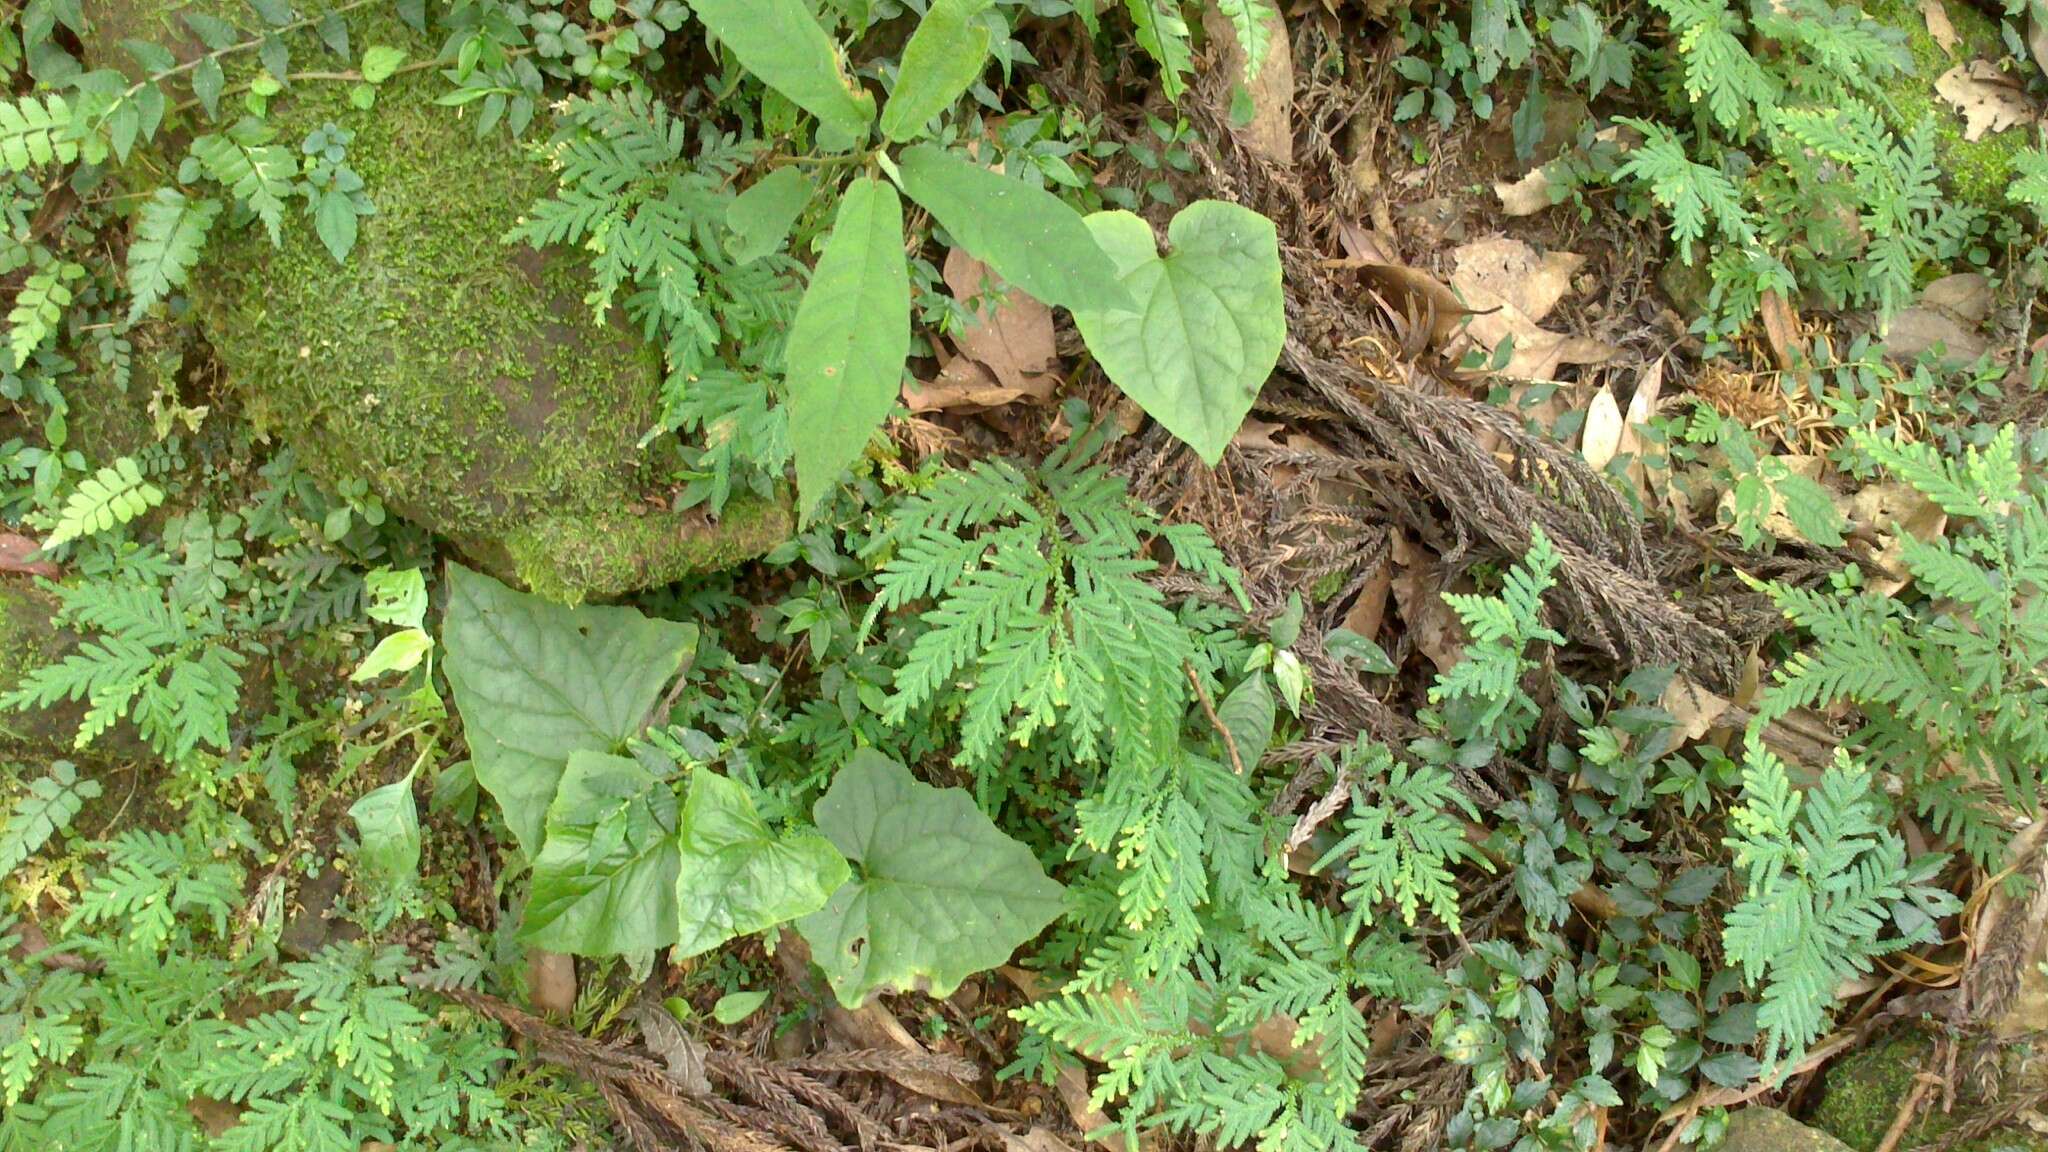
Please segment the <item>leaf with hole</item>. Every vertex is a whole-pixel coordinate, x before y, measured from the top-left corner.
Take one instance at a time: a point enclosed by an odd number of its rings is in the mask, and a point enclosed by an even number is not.
[[[1029,848],[998,830],[963,789],[939,789],[916,781],[905,767],[866,748],[852,755],[813,810],[817,826],[858,870],[823,909],[797,922],[842,1005],[856,1007],[878,988],[921,989],[940,999],[950,995],[968,975],[999,966],[1062,912],[1064,888],[1047,876]]]

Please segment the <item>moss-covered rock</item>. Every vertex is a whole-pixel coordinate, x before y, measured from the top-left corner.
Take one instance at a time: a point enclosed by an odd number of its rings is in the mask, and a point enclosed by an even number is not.
[[[1842,1142],[1827,1134],[1802,1124],[1777,1109],[1759,1106],[1747,1106],[1732,1114],[1720,1152],[1850,1152]]]
[[[1875,1152],[1913,1087],[1915,1076],[1926,1067],[1933,1047],[1931,1039],[1913,1031],[1898,1032],[1835,1063],[1826,1072],[1824,1095],[1810,1122],[1859,1152]],[[1946,1114],[1933,1107],[1924,1108],[1896,1146],[1910,1149],[1936,1140],[1974,1114],[1982,1104],[1962,1098],[1961,1092],[1954,1109]],[[1956,1146],[1951,1152],[2048,1152],[2048,1139],[2016,1125]]]
[[[2006,190],[2014,178],[2014,157],[2029,146],[2031,127],[2022,125],[1972,141],[1964,139],[1965,121],[1961,114],[1935,91],[1935,82],[1947,71],[1974,58],[1995,61],[2008,54],[1996,24],[1978,5],[1952,2],[1943,7],[1960,41],[1951,55],[1927,33],[1926,19],[1914,0],[1875,0],[1865,7],[1872,18],[1906,33],[1914,71],[1895,78],[1884,87],[1891,104],[1886,115],[1896,130],[1907,131],[1925,122],[1933,123],[1940,166],[1955,197],[1985,210],[2006,208]]]
[[[584,300],[590,278],[576,255],[504,244],[524,208],[552,191],[553,174],[500,127],[479,137],[470,118],[433,102],[449,85],[430,69],[398,74],[380,87],[373,109],[353,108],[348,83],[302,80],[273,99],[269,120],[279,141],[294,148],[310,132],[330,122],[353,134],[346,161],[363,177],[375,207],[345,264],[334,261],[295,201],[278,249],[259,227],[219,228],[189,289],[204,329],[253,421],[290,444],[310,470],[333,482],[359,476],[393,509],[450,539],[495,573],[564,599],[613,596],[761,553],[789,533],[788,508],[739,499],[717,523],[648,498],[656,478],[637,442],[658,413],[659,354],[622,323],[596,325]],[[180,0],[99,0],[86,8],[97,22],[192,53],[170,22]],[[437,46],[385,14],[381,4],[350,14],[353,51],[379,43],[404,48],[412,60],[429,59]],[[295,57],[324,51],[308,31],[291,38]],[[255,60],[237,60],[228,81],[254,74]],[[216,0],[190,6],[238,15]]]

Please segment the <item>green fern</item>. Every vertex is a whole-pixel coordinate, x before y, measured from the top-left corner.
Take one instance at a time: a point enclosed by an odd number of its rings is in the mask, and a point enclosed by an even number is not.
[[[10,174],[53,163],[69,164],[78,158],[78,143],[72,110],[62,95],[51,93],[40,96],[29,95],[16,100],[0,100],[0,172]]]
[[[161,188],[143,205],[137,220],[135,238],[128,252],[128,277],[131,299],[128,320],[132,325],[185,281],[190,270],[196,262],[208,232],[219,213],[220,205],[212,199],[191,200],[175,188]]]
[[[1691,101],[1704,104],[1713,121],[1724,131],[1739,135],[1745,123],[1754,118],[1756,107],[1774,105],[1779,101],[1780,83],[1756,61],[1745,44],[1746,27],[1743,18],[1730,10],[1725,0],[1652,0],[1652,6],[1668,15],[1673,31],[1678,34],[1678,51],[1684,65],[1684,87]]]
[[[1707,224],[1713,223],[1717,242],[1745,245],[1755,242],[1758,226],[1733,182],[1719,169],[1693,161],[1680,139],[1670,129],[1650,121],[1621,119],[1646,137],[1616,172],[1616,180],[1636,180],[1647,184],[1653,200],[1672,214],[1672,238],[1686,264],[1694,263],[1695,245],[1708,237]]]
[[[237,202],[261,220],[274,246],[281,243],[285,206],[293,196],[299,165],[290,147],[273,143],[274,132],[261,120],[246,116],[222,133],[202,135],[191,142],[187,164],[180,172],[180,179],[190,184],[202,173],[227,189]]]
[[[1451,869],[1463,861],[1490,865],[1466,836],[1466,824],[1456,814],[1477,822],[1478,809],[1456,786],[1449,774],[1440,767],[1399,762],[1385,747],[1362,736],[1344,755],[1344,768],[1354,779],[1351,814],[1344,823],[1345,836],[1313,866],[1320,873],[1342,859],[1346,869],[1345,903],[1351,907],[1352,934],[1373,924],[1376,910],[1391,903],[1399,911],[1402,922],[1412,928],[1422,907],[1455,931],[1460,927],[1458,890]]]
[[[83,266],[74,263],[56,262],[30,275],[23,284],[8,315],[9,331],[9,346],[15,365],[23,365],[57,333],[65,311],[73,301],[73,292],[69,285],[84,276]]]
[[[51,762],[48,772],[30,783],[27,794],[19,799],[0,822],[0,873],[12,872],[57,835],[69,827],[87,801],[100,795],[101,790],[97,780],[79,778],[74,764],[66,759]]]
[[[1871,971],[1874,958],[1912,944],[1938,941],[1935,920],[1961,907],[1953,895],[1933,882],[1945,859],[1937,855],[1908,862],[1902,840],[1890,831],[1882,803],[1871,787],[1869,773],[1840,752],[1815,789],[1803,795],[1793,789],[1783,764],[1753,737],[1747,745],[1743,773],[1743,803],[1730,814],[1736,834],[1726,841],[1744,878],[1744,898],[1726,917],[1722,939],[1728,958],[1764,995],[1758,1018],[1766,1037],[1763,1062],[1784,1074],[1827,1027],[1838,984]]]
[[[1177,4],[1164,0],[1125,0],[1125,7],[1132,21],[1134,36],[1139,46],[1159,66],[1162,90],[1169,101],[1177,102],[1185,91],[1194,64],[1189,28]]]
[[[2048,222],[2048,149],[2036,147],[2020,151],[2014,155],[2014,169],[2017,174],[2007,189],[2006,196],[2011,203],[2031,208],[2039,221]]]
[[[1540,709],[1522,686],[1522,677],[1536,666],[1526,653],[1534,643],[1564,644],[1563,637],[1543,623],[1542,595],[1553,587],[1561,559],[1540,527],[1531,526],[1531,543],[1522,563],[1506,572],[1500,594],[1492,597],[1446,593],[1444,599],[1460,617],[1470,635],[1462,660],[1441,675],[1428,692],[1431,704],[1443,706],[1450,731],[1464,742],[1487,742],[1510,748],[1519,746],[1536,720]]]
[[[1920,589],[1941,604],[1911,608],[1896,598],[1848,588],[1838,594],[1772,584],[1763,586],[1781,611],[1814,641],[1780,667],[1758,710],[1764,724],[1797,708],[1854,704],[1866,722],[1854,737],[1855,747],[1901,777],[1909,803],[1957,839],[1984,868],[1998,869],[2002,838],[1965,781],[1995,784],[2009,804],[2033,810],[2048,762],[2048,692],[2038,673],[2048,661],[2048,612],[2038,606],[2048,589],[2048,501],[2029,491],[2019,468],[2015,428],[2008,426],[1982,448],[1971,448],[1958,460],[1923,444],[1902,445],[1859,431],[1854,441],[1862,452],[1949,513],[1952,528],[1943,540],[1902,540],[1901,559]]]
[[[202,746],[226,751],[229,721],[239,703],[243,657],[226,643],[225,626],[216,613],[196,612],[145,579],[108,578],[57,589],[61,604],[53,622],[99,634],[82,643],[56,663],[32,670],[0,702],[0,709],[44,709],[66,699],[88,703],[73,745],[83,749],[126,716],[158,754],[177,759]]]
[[[1272,18],[1274,11],[1266,0],[1214,0],[1215,8],[1229,26],[1243,55],[1242,83],[1250,84],[1257,78],[1274,47],[1272,43]]]
[[[121,457],[83,481],[67,500],[50,535],[42,545],[45,550],[54,549],[72,541],[104,532],[132,521],[165,500],[163,491],[145,479],[137,462],[132,457]]]

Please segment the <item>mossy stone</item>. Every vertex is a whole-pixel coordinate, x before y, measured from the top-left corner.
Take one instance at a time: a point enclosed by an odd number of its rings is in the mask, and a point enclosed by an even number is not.
[[[1912,1090],[1915,1076],[1926,1066],[1933,1046],[1930,1037],[1904,1030],[1840,1059],[1826,1071],[1824,1096],[1811,1119],[1814,1126],[1833,1135],[1856,1152],[1874,1152],[1895,1119],[1901,1105]],[[1981,1104],[1961,1098],[1961,1092],[1952,1112],[1946,1113],[1925,1106],[1897,1144],[1898,1148],[1913,1148],[1934,1141],[1976,1113]],[[2014,1125],[1956,1146],[1950,1152],[2048,1152],[2048,1140],[2022,1126]]]
[[[436,106],[450,85],[432,68],[392,76],[366,111],[351,105],[348,82],[302,80],[273,99],[268,118],[279,142],[296,150],[305,135],[329,122],[353,134],[346,161],[362,176],[377,211],[362,221],[354,250],[338,264],[319,240],[302,199],[290,205],[280,248],[258,227],[218,227],[189,287],[195,310],[251,420],[293,447],[309,470],[333,483],[359,477],[395,511],[448,538],[496,574],[566,600],[610,597],[760,554],[789,534],[788,506],[737,498],[721,520],[666,510],[639,439],[657,416],[661,370],[658,351],[615,316],[598,323],[585,299],[591,280],[580,256],[503,242],[527,206],[552,192],[552,171],[501,126],[479,136],[472,110]],[[94,18],[189,53],[168,15],[184,6],[162,0],[105,0],[87,7]],[[400,47],[415,61],[431,58],[437,46],[373,6],[348,17],[352,52],[380,43]],[[331,68],[318,39],[305,31],[289,37],[295,68]],[[255,60],[238,58],[228,71],[230,104],[237,80],[254,74]],[[242,16],[214,0],[191,6]]]
[[[1850,1152],[1846,1145],[1832,1136],[1800,1123],[1778,1109],[1753,1105],[1742,1108],[1731,1115],[1720,1152]]]
[[[1935,92],[1935,83],[1947,70],[1976,58],[1994,62],[2008,54],[1995,21],[1974,4],[1953,1],[1942,6],[1959,40],[1952,56],[1927,33],[1926,19],[1914,0],[1875,0],[1865,8],[1873,19],[1905,33],[1914,71],[1894,78],[1882,86],[1891,104],[1885,114],[1896,131],[1910,131],[1926,121],[1934,125],[1938,164],[1952,193],[1962,202],[1991,211],[2008,208],[2006,191],[2014,178],[2014,157],[2030,145],[2031,125],[2018,126],[1971,141],[1964,139],[1965,120],[1959,111]]]

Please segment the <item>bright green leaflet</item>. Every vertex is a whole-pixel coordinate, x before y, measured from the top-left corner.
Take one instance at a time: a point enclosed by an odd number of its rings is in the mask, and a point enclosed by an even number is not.
[[[449,602],[443,626],[446,671],[471,750],[478,782],[497,800],[522,849],[530,858],[540,851],[545,818],[570,755],[577,751],[612,752],[644,727],[662,692],[682,671],[698,643],[696,626],[648,618],[629,608],[585,606],[573,609],[510,589],[489,577],[449,564]]]
[[[586,751],[573,752],[546,820],[546,840],[535,863],[523,934],[525,941],[550,950],[588,956],[651,952],[675,941],[678,922],[672,896],[678,865],[675,798],[667,785],[632,759]]]
[[[786,378],[791,407],[791,432],[801,509],[806,520],[857,457],[895,402],[910,344],[909,283],[903,243],[901,203],[892,187],[871,177],[854,180],[842,198],[834,225],[787,337]]]
[[[847,862],[827,839],[812,832],[778,836],[758,814],[744,786],[707,770],[698,770],[693,777],[679,837],[681,861],[675,884],[675,901],[679,914],[677,958],[703,953],[735,937],[751,934],[818,911],[850,875]]]
[[[728,248],[733,260],[745,264],[772,253],[786,241],[794,224],[811,197],[814,185],[810,178],[793,166],[773,170],[734,199],[726,210],[726,223],[735,235]]]
[[[874,118],[874,96],[854,86],[841,67],[835,43],[815,18],[805,0],[690,0],[690,5],[707,29],[729,48],[742,65],[768,85],[819,119],[820,145],[831,151],[847,151],[859,144]]]
[[[1276,230],[1270,220],[1246,208],[1218,201],[1200,201],[1178,212],[1167,230],[1171,254],[1159,257],[1150,227],[1136,215],[1120,211],[1093,214],[1087,221],[1104,250],[1117,262],[1123,282],[1139,305],[1137,313],[1076,312],[1076,320],[1089,349],[1113,381],[1164,427],[1194,448],[1207,464],[1217,463],[1277,361],[1287,333]]]
[[[855,1007],[877,988],[924,989],[937,999],[950,995],[968,975],[1001,965],[1063,911],[1063,886],[1048,878],[1028,847],[998,831],[963,789],[939,789],[916,781],[905,767],[870,749],[853,755],[813,810],[818,827],[858,869],[856,877],[838,889],[824,909],[800,920],[797,925],[844,1006]]]
[[[922,143],[905,149],[898,161],[905,191],[939,221],[957,244],[995,270],[1002,279],[1042,302],[1075,311],[1127,312],[1136,306],[1131,294],[1119,280],[1122,271],[1101,248],[1083,218],[1052,193],[992,171],[937,146]]]
[[[897,84],[881,116],[881,130],[890,141],[901,143],[923,135],[932,119],[954,103],[970,87],[987,62],[991,36],[989,29],[975,19],[989,6],[990,0],[935,0],[903,49]]]
[[[357,826],[360,848],[358,859],[364,870],[389,882],[409,880],[416,875],[422,852],[421,833],[413,791],[414,773],[408,772],[403,778],[376,789],[358,799],[348,813]]]

